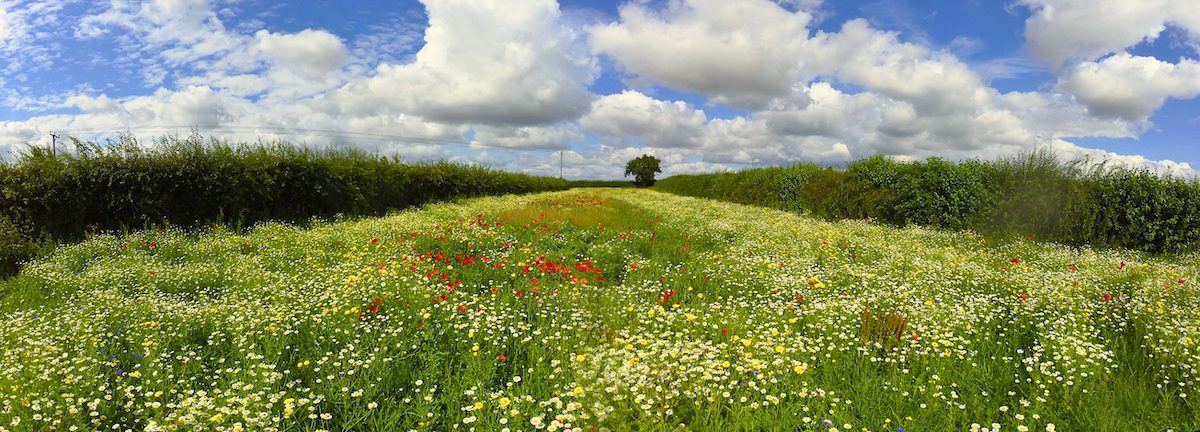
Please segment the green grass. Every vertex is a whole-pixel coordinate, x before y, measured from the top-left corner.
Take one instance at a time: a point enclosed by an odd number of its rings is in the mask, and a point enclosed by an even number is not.
[[[8,430],[97,429],[172,430],[408,430],[576,428],[622,430],[970,430],[973,426],[1044,431],[1051,422],[1060,431],[1192,430],[1200,426],[1196,400],[1200,296],[1197,257],[1076,249],[1021,240],[996,243],[969,232],[894,228],[857,221],[833,223],[791,213],[631,189],[581,189],[566,192],[460,200],[378,218],[298,227],[265,223],[244,234],[219,228],[96,237],[29,264],[19,276],[0,283],[0,425]]]

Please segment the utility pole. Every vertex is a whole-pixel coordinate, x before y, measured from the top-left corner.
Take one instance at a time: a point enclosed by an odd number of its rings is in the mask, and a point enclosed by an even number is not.
[[[56,152],[58,135],[54,132],[50,132],[50,135],[52,139],[52,157],[56,157]]]

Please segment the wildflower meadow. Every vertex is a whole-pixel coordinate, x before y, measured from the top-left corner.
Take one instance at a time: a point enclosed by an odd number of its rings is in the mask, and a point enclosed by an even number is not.
[[[828,221],[793,213],[634,189],[575,189],[530,195],[465,199],[368,219],[319,223],[304,228],[270,222],[243,232],[217,227],[151,229],[128,235],[97,235],[26,265],[18,276],[0,283],[0,431],[375,431],[693,430],[748,431],[1193,431],[1200,427],[1200,288],[1197,254],[1153,255],[1138,251],[1100,250],[915,227],[897,228],[860,220]]]

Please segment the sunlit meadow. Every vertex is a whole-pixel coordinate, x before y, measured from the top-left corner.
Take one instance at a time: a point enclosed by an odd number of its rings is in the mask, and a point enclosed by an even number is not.
[[[321,224],[305,229],[268,223],[244,235],[217,228],[96,237],[27,266],[19,277],[0,283],[0,430],[163,430],[274,431],[407,430],[542,430],[1063,431],[1194,430],[1199,427],[1200,268],[1197,256],[1156,257],[1127,251],[1098,251],[916,228],[895,229],[863,221],[826,222],[789,213],[639,190],[579,189],[566,192],[473,199],[359,221]]]

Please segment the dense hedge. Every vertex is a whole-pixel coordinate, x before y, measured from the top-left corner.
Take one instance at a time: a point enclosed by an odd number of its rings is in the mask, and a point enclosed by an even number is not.
[[[912,224],[971,230],[990,234],[1031,236],[1072,245],[1143,249],[1154,252],[1177,252],[1195,250],[1200,244],[1200,183],[1157,175],[1148,171],[1075,161],[1066,163],[1045,152],[1036,152],[993,162],[968,161],[957,164],[934,158],[921,162],[904,163],[878,156],[851,163],[846,169],[825,168],[810,164],[781,167],[749,169],[735,173],[673,176],[660,181],[654,188],[668,192],[809,213],[830,219],[869,218],[900,226]]]
[[[33,148],[14,163],[0,165],[0,271],[12,272],[16,261],[32,254],[35,244],[75,240],[89,232],[136,228],[165,223],[186,226],[205,223],[247,225],[266,220],[302,222],[315,217],[375,215],[428,202],[458,197],[533,192],[568,188],[567,182],[556,178],[536,177],[450,163],[409,164],[352,150],[312,150],[281,144],[234,145],[193,138],[166,138],[151,146],[140,145],[131,139],[105,146],[76,142],[76,152],[55,156]]]

